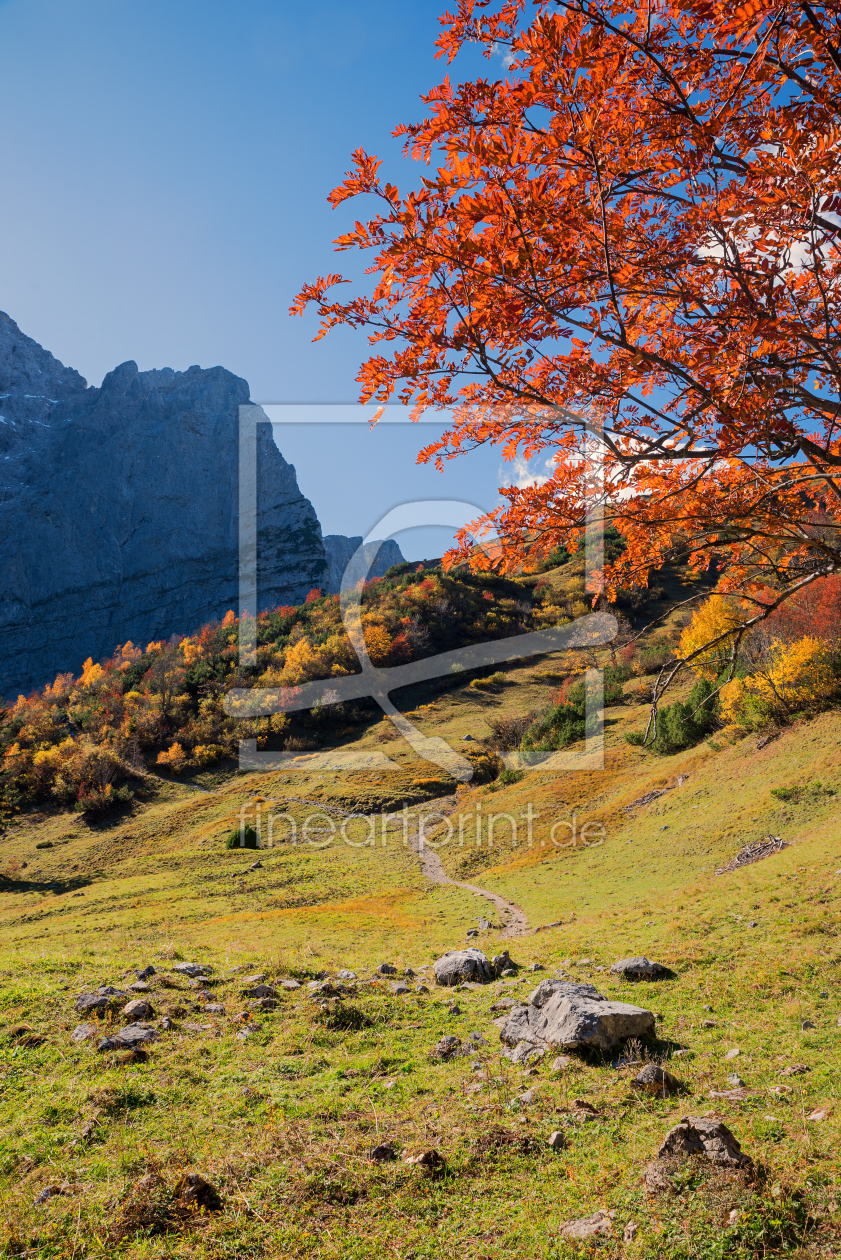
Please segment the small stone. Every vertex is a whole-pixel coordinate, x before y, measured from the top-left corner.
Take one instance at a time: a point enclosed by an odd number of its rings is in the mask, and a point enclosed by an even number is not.
[[[471,928],[466,930],[466,935],[467,939],[479,937],[479,930],[476,928]]]
[[[376,974],[385,976],[388,975],[398,975],[398,969],[393,965],[386,963],[381,963],[376,969]]]
[[[442,1038],[431,1051],[431,1057],[440,1060],[446,1060],[452,1057],[459,1051],[462,1043],[459,1037],[452,1035],[447,1035]]]
[[[582,958],[578,960],[577,965],[582,967],[587,966],[593,965],[593,960],[586,958]]]
[[[505,978],[512,977],[516,977],[516,970],[512,968],[506,968],[501,971],[500,975]]]
[[[758,925],[757,921],[750,921],[747,926],[750,928],[756,928]]]
[[[396,996],[401,996],[407,994],[411,991],[409,986],[403,980],[389,983],[389,989],[392,994]]]
[[[281,988],[285,991],[293,991],[298,990],[302,987],[300,982],[294,979],[286,979],[279,982]]]
[[[571,1113],[574,1120],[583,1123],[591,1123],[601,1118],[597,1109],[583,1099],[575,1099],[573,1103]]]
[[[248,1002],[248,1008],[252,1010],[271,1011],[276,1009],[278,1003],[276,998],[268,997],[254,998]]]
[[[830,1116],[832,1112],[831,1106],[822,1106],[811,1113],[806,1117],[809,1122],[822,1122],[827,1120]]]
[[[418,1167],[423,1175],[428,1178],[436,1179],[443,1175],[446,1168],[446,1160],[436,1149],[430,1149],[413,1156],[409,1156],[405,1159],[406,1164]]]
[[[153,1016],[154,1012],[152,1005],[147,1001],[143,999],[134,999],[126,1004],[122,1009],[122,1013],[129,1018],[131,1022],[147,1020]]]
[[[569,1070],[577,1061],[570,1056],[562,1055],[555,1058],[551,1066],[551,1071],[555,1073],[560,1073]]]
[[[638,956],[620,960],[612,965],[610,969],[611,973],[630,981],[650,981],[669,977],[673,974],[668,968],[643,956]],[[583,960],[579,965],[584,965]]]
[[[779,1075],[784,1076],[792,1076],[804,1074],[812,1070],[810,1067],[802,1063],[797,1063],[788,1065],[779,1071]]]
[[[205,1013],[225,1015],[225,1008],[223,1004],[219,1003],[207,1003],[204,1008]]]
[[[173,1192],[174,1197],[181,1205],[210,1212],[221,1210],[222,1206],[221,1200],[218,1190],[197,1173],[191,1172],[184,1175],[175,1186]]]
[[[455,1002],[451,1002],[448,1007],[448,1013],[453,1016],[458,1016],[462,1013],[460,1008]]]
[[[158,1033],[153,1029],[145,1025],[133,1023],[127,1026],[116,1033],[106,1037],[99,1043],[98,1050],[127,1049],[133,1049],[137,1046],[157,1040]]]
[[[150,965],[140,970],[135,972],[137,979],[142,982],[147,980],[157,974],[155,968]]]
[[[676,1092],[680,1087],[680,1082],[672,1074],[653,1063],[645,1065],[635,1078],[631,1082],[632,1087],[657,1097],[665,1097]]]
[[[136,993],[145,993],[150,991],[150,985],[144,981],[135,981],[129,985],[129,991]]]
[[[704,1010],[710,1012],[714,1011],[713,1010],[712,1006],[706,1004],[701,1008]]]
[[[644,1175],[644,1184],[646,1193],[653,1195],[674,1192],[674,1187],[668,1176],[666,1167],[661,1160],[654,1160],[647,1164]]]
[[[564,1134],[560,1131],[556,1130],[551,1133],[548,1139],[548,1144],[550,1148],[556,1151],[564,1149],[567,1143]]]
[[[242,990],[242,996],[254,999],[269,998],[275,999],[279,996],[277,990],[272,986],[262,983],[258,983]]]
[[[684,1048],[674,1051],[672,1054],[672,1058],[689,1058],[694,1056],[694,1051],[688,1048]]]
[[[746,1088],[746,1083],[736,1072],[728,1075],[727,1080],[731,1087],[736,1088]]]
[[[396,1160],[397,1154],[393,1143],[388,1142],[377,1145],[370,1151],[368,1157],[371,1161],[381,1163],[388,1162],[392,1162]]]
[[[98,992],[81,994],[74,1004],[74,1010],[80,1013],[91,1011],[104,1012],[113,1006],[118,1005],[120,1000],[129,997],[127,992],[103,986]]]
[[[804,1020],[801,1024],[801,1029],[805,1031],[807,1030],[811,1030],[816,1028],[816,1024],[809,1020]]]
[[[639,1229],[638,1225],[632,1221],[626,1223],[623,1232],[623,1241],[627,1243],[633,1241]]]
[[[244,977],[242,983],[247,986],[264,983],[267,974],[260,972],[247,977]]]
[[[419,982],[414,987],[415,993],[422,994],[430,992],[426,984]]]
[[[342,980],[348,981],[352,981],[358,978],[356,973],[347,969],[342,969],[337,973],[337,977]],[[297,985],[297,982],[283,982],[285,987],[286,983],[291,983]]]
[[[531,1105],[536,1101],[537,1095],[537,1087],[533,1087],[518,1095],[518,1101],[524,1105]]]
[[[585,1239],[601,1235],[609,1235],[613,1233],[613,1213],[608,1214],[602,1211],[597,1211],[593,1215],[564,1223],[561,1227],[560,1232],[562,1236],[573,1239]]]
[[[173,1025],[173,1021],[169,1016],[165,1016],[161,1019],[160,1024],[161,1028],[166,1031],[171,1029]]]
[[[732,1060],[740,1056],[740,1048],[733,1047],[727,1051],[724,1057],[728,1060]]]
[[[667,1135],[658,1152],[658,1159],[674,1156],[703,1154],[715,1165],[727,1167],[745,1167],[751,1164],[750,1158],[742,1152],[739,1142],[731,1131],[720,1121],[709,1116],[693,1117],[684,1117]]]
[[[174,972],[192,977],[197,977],[212,974],[213,970],[211,966],[200,965],[195,963],[185,962],[179,962],[174,965],[172,969]]]
[[[701,1027],[705,1029],[711,1029],[716,1027],[716,1023],[712,1020],[705,1020],[701,1022]]]
[[[71,1041],[78,1044],[87,1040],[98,1033],[94,1025],[83,1023],[75,1028],[70,1036]]]
[[[42,1206],[53,1197],[62,1193],[60,1187],[56,1185],[47,1185],[35,1198],[33,1206]]]

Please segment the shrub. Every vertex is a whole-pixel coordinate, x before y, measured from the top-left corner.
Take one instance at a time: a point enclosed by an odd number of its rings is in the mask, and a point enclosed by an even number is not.
[[[626,734],[626,741],[635,746],[645,746],[660,754],[670,754],[695,745],[716,726],[719,708],[718,696],[713,693],[712,683],[703,678],[693,688],[685,704],[679,701],[658,710],[656,724],[656,734],[645,744],[645,733],[639,731]]]
[[[498,718],[491,718],[488,723],[491,730],[490,745],[501,751],[510,751],[519,748],[523,735],[534,722],[535,715],[531,713],[518,717],[507,716]]]
[[[103,788],[95,787],[87,789],[83,785],[80,789],[78,798],[74,806],[75,811],[89,817],[102,817],[121,804],[126,804],[132,800],[134,795],[133,791],[126,786],[116,787],[109,782]]]
[[[230,850],[239,848],[250,849],[255,849],[259,848],[257,832],[253,825],[249,824],[243,826],[234,828],[229,835],[226,842],[226,848]]]
[[[156,765],[168,768],[175,774],[179,774],[184,768],[187,762],[187,758],[183,748],[180,743],[174,742],[168,750],[164,750],[159,753],[157,758]]]

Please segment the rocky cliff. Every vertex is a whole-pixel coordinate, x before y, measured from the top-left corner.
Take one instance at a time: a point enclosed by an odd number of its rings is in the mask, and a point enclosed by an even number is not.
[[[249,401],[248,383],[220,367],[139,372],[135,362],[123,363],[95,389],[23,333],[6,314],[0,313],[0,693],[9,697],[52,679],[58,671],[79,670],[85,657],[102,658],[127,639],[142,643],[185,632],[238,606],[238,406]],[[275,446],[268,423],[258,425],[258,607],[301,601],[312,587],[326,587],[328,569],[320,526],[311,504],[299,491],[295,471]]]
[[[328,570],[325,590],[331,594],[340,591],[343,576],[348,563],[362,544],[363,540],[361,536],[351,537],[339,535],[324,535],[324,541]],[[393,565],[404,563],[404,558],[398,545],[391,539],[379,543],[373,542],[366,545],[365,558],[373,557],[371,565],[367,572],[368,578],[381,576]]]

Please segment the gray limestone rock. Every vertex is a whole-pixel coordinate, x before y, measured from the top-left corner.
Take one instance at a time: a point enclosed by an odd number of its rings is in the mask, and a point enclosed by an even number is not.
[[[608,1051],[627,1038],[653,1036],[655,1029],[654,1013],[642,1008],[606,999],[591,985],[548,979],[543,981],[531,995],[528,1006],[514,1007],[499,1035],[504,1044],[514,1048],[523,1040],[536,1046],[569,1049],[590,1049]]]
[[[366,543],[362,556],[356,559],[348,575],[349,584],[354,587],[363,574],[367,579],[383,576],[390,567],[406,562],[397,543],[391,540]],[[325,589],[328,594],[340,592],[345,571],[364,542],[362,536],[325,535],[323,540],[328,568]]]
[[[736,1168],[750,1165],[752,1161],[742,1150],[736,1137],[721,1121],[707,1117],[691,1117],[685,1117],[667,1135],[658,1152],[658,1159],[695,1154],[703,1154],[713,1163],[720,1166]]]
[[[121,364],[95,389],[22,332],[8,316],[0,312],[0,628],[0,695],[10,696],[53,679],[57,672],[79,671],[85,658],[104,659],[128,638],[139,644],[188,632],[238,606],[238,405],[249,403],[248,383],[220,367],[140,372],[134,362]],[[326,587],[328,568],[320,527],[313,508],[298,488],[295,471],[280,455],[268,423],[257,424],[258,513],[258,609],[301,601],[312,587]]]
[[[611,973],[631,981],[648,980],[654,980],[669,977],[673,974],[670,969],[661,964],[652,961],[643,956],[622,959],[613,964],[610,969]]]
[[[487,982],[493,979],[495,974],[493,965],[483,952],[472,947],[461,950],[448,951],[433,964],[433,971],[438,985],[453,986],[466,981]]]

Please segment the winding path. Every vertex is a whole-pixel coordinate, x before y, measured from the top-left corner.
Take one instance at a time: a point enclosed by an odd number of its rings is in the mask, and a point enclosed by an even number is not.
[[[506,923],[501,934],[506,938],[516,937],[525,934],[528,929],[527,917],[524,910],[513,902],[509,902],[500,895],[470,883],[454,880],[448,876],[437,852],[421,842],[420,833],[416,831],[408,836],[410,846],[418,857],[422,874],[433,883],[453,886],[467,890],[492,902]],[[437,812],[449,815],[457,806],[457,796],[438,798],[434,803],[438,808]],[[400,813],[389,817],[400,818]]]

